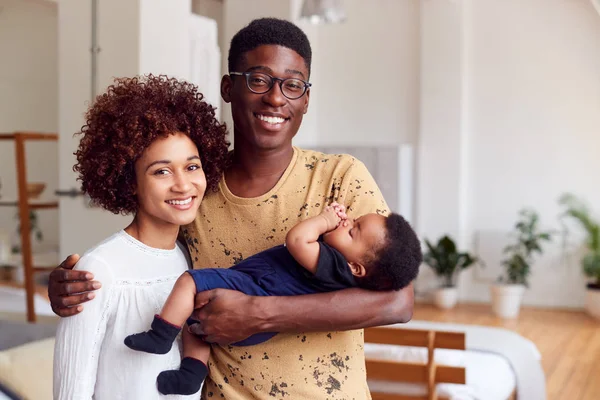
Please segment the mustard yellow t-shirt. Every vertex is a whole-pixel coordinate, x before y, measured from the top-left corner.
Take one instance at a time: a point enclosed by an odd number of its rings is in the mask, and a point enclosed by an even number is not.
[[[388,208],[379,189],[363,163],[348,155],[332,155],[295,148],[292,161],[275,187],[267,193],[257,198],[241,198],[231,194],[222,178],[217,193],[208,193],[202,203],[195,222],[183,228],[195,268],[227,268],[252,255],[284,242],[287,231],[299,221],[318,214],[327,204],[336,201],[346,206],[349,216],[356,217],[373,212],[388,214]],[[238,347],[212,345],[208,374],[201,399],[311,399],[369,399],[365,370],[363,330],[341,332],[297,333],[281,333],[264,343],[252,346]]]

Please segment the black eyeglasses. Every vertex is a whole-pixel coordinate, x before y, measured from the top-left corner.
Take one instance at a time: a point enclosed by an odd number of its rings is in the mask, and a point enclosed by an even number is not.
[[[258,94],[264,94],[271,90],[277,80],[278,82],[282,93],[285,97],[291,100],[297,99],[303,96],[312,85],[312,84],[303,80],[294,78],[288,78],[284,79],[273,77],[268,74],[260,72],[230,72],[229,75],[245,76],[248,89],[252,92]]]

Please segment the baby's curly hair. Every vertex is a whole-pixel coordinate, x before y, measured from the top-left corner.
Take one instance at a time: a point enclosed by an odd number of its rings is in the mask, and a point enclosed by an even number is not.
[[[86,123],[77,134],[82,135],[78,150],[74,153],[78,161],[73,168],[82,184],[82,190],[89,195],[93,203],[115,214],[128,214],[137,212],[138,202],[135,193],[136,186],[134,164],[154,140],[179,132],[186,134],[198,148],[206,178],[208,190],[216,190],[219,180],[228,160],[228,146],[226,126],[215,118],[214,108],[203,100],[203,96],[193,84],[162,75],[156,76],[151,74],[129,78],[117,78],[104,94],[100,95],[86,113]]]
[[[367,261],[370,267],[366,276],[357,280],[360,287],[372,290],[398,290],[407,286],[417,277],[422,258],[422,253],[419,238],[408,222],[401,216],[395,213],[391,213],[386,219],[386,239],[384,244],[375,250],[374,254],[368,254]]]

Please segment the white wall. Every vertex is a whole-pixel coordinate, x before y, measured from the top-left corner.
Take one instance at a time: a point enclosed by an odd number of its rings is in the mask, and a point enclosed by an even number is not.
[[[347,0],[343,2],[348,18],[343,24],[322,25],[316,29],[317,47],[313,55],[313,72],[319,75],[311,94],[318,98],[319,106],[308,111],[317,114],[316,141],[320,144],[332,144],[343,143],[349,145],[415,143],[418,134],[419,106],[419,16],[420,3],[415,1],[379,0],[366,2],[362,0]]]
[[[57,7],[54,3],[14,0],[0,0],[0,132],[29,131],[58,132],[57,111]],[[29,181],[45,182],[47,186],[42,198],[52,197],[58,182],[58,148],[56,142],[29,142],[26,147],[28,175]],[[0,196],[4,199],[16,199],[16,178],[14,142],[0,141]],[[34,242],[34,248],[52,248],[58,245],[58,213],[54,210],[40,210],[38,214],[40,219],[40,225],[45,237],[41,244]],[[12,236],[16,234],[15,208],[1,207],[0,212],[0,230]]]
[[[459,47],[462,62],[460,72],[452,75],[463,83],[455,98],[442,100],[449,106],[459,101],[461,120],[458,134],[453,123],[449,130],[422,130],[418,208],[420,234],[433,237],[444,232],[455,234],[463,246],[469,246],[486,257],[487,267],[464,274],[461,291],[464,300],[487,301],[489,281],[499,272],[500,250],[506,242],[505,235],[513,227],[519,208],[530,206],[539,211],[545,228],[559,228],[556,217],[559,212],[556,200],[563,191],[571,191],[585,198],[600,214],[600,189],[593,171],[600,170],[600,73],[600,18],[588,1],[536,0],[522,1],[464,0],[455,4],[441,16],[445,21],[455,23],[460,13],[461,41]],[[563,252],[558,239],[534,265],[530,288],[526,293],[524,302],[531,305],[577,307],[583,304],[584,282],[576,256]],[[450,154],[438,159],[432,156],[445,144],[451,146]],[[451,54],[436,59],[442,69],[446,61],[456,62],[456,56]],[[422,116],[432,117],[433,107],[422,102]],[[424,19],[431,18],[440,8],[427,11]],[[426,281],[428,273],[419,278],[422,285]],[[427,30],[434,34],[438,31],[434,25]],[[446,83],[440,92],[445,92],[452,83]],[[473,239],[478,239],[479,246],[473,246]]]
[[[189,37],[190,33],[188,22],[192,10],[191,0],[172,0],[166,2],[151,0],[139,1],[139,60],[140,64],[138,73],[161,73],[184,79],[189,77],[190,53]],[[168,24],[168,29],[160,29],[161,24]]]
[[[223,20],[224,2],[220,0],[193,0],[191,5],[193,13],[209,18],[213,19],[217,23],[218,29],[218,37],[219,39],[223,37],[223,29],[224,25]],[[221,45],[220,41],[218,45]]]

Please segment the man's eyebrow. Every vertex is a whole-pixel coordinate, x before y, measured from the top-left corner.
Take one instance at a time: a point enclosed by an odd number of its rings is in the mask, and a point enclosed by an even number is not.
[[[287,69],[286,68],[285,73],[290,74],[300,75],[303,79],[306,79],[304,75],[301,71],[291,69]]]
[[[152,167],[153,166],[159,164],[169,164],[172,162],[169,160],[156,160],[148,165],[146,169],[146,171]],[[187,161],[196,160],[194,159],[200,160],[200,157],[196,155],[194,155],[187,158]]]
[[[250,68],[247,70],[248,72],[257,71],[261,71],[266,72],[272,75],[274,71],[270,68],[265,66],[258,65]],[[292,69],[286,69],[284,72],[287,74],[299,75],[303,78],[301,79],[306,79],[303,73],[300,71]]]
[[[247,72],[258,71],[265,71],[263,72],[273,73],[273,71],[268,67],[260,65],[256,65],[258,66],[255,66],[248,68]]]

